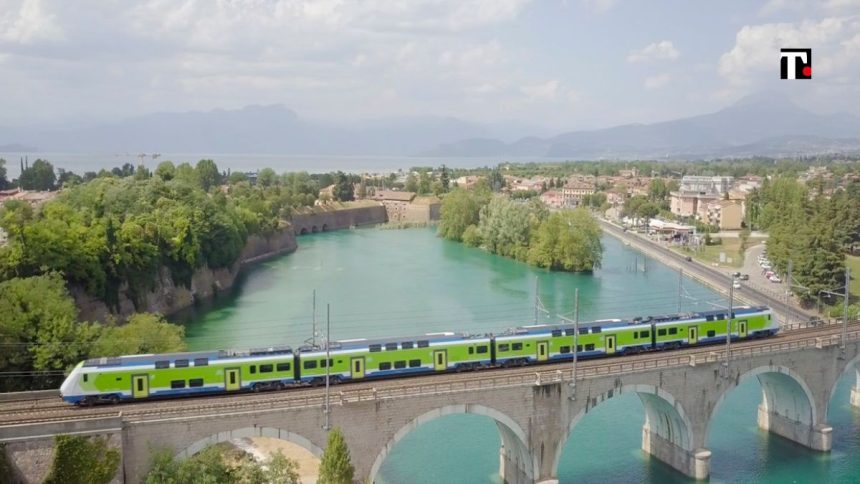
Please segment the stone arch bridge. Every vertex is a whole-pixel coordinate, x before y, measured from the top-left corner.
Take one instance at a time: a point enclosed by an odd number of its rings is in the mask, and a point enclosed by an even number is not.
[[[642,450],[689,477],[704,479],[709,476],[710,451],[706,447],[711,419],[728,393],[749,377],[761,382],[762,401],[758,409],[758,426],[815,451],[830,451],[832,438],[826,412],[837,382],[846,371],[860,376],[855,364],[860,360],[860,329],[848,331],[843,348],[838,327],[790,332],[790,337],[733,344],[727,366],[723,347],[718,346],[629,357],[578,362],[576,385],[572,385],[572,364],[555,365],[336,386],[330,394],[330,425],[342,427],[359,479],[373,481],[387,455],[400,439],[425,422],[450,414],[467,413],[482,415],[495,420],[501,439],[499,474],[509,483],[555,482],[562,451],[573,428],[586,414],[606,400],[625,393],[637,394],[647,414],[642,429]],[[14,458],[16,446],[26,446],[57,433],[107,434],[120,441],[123,456],[121,480],[140,483],[148,468],[153,447],[170,448],[180,457],[194,454],[209,444],[238,437],[265,436],[289,440],[320,456],[326,441],[323,389],[308,389],[290,392],[168,402],[159,408],[155,402],[123,406],[118,417],[91,419],[0,426],[0,437]],[[859,384],[855,384],[850,396],[853,404],[860,404]]]

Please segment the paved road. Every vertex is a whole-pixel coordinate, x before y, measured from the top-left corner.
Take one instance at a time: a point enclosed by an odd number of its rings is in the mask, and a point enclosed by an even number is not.
[[[723,271],[715,269],[694,261],[686,261],[685,257],[640,235],[625,231],[617,226],[604,220],[600,220],[603,229],[609,234],[635,245],[668,265],[678,268],[682,268],[684,272],[707,284],[717,291],[726,294],[729,282],[729,271]],[[807,321],[818,316],[786,302],[786,298],[757,284],[750,284],[735,290],[735,295],[745,300],[769,306],[780,316],[783,324]],[[752,262],[756,264],[756,256],[752,256]],[[760,274],[760,269],[754,274]]]

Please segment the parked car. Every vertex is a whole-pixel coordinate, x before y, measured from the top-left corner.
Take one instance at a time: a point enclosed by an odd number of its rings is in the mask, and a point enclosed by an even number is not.
[[[733,278],[739,278],[741,277],[741,273],[739,272],[734,272],[732,275]]]
[[[685,259],[688,262],[692,262],[692,257],[690,256],[686,256]]]
[[[772,269],[772,267],[769,263],[765,263],[764,265],[763,263],[761,267],[766,270],[768,270]]]
[[[749,280],[749,275],[744,273],[740,275],[739,279],[745,281]]]
[[[781,281],[781,279],[777,276],[775,275],[770,278],[770,280],[771,282],[776,283],[780,283]]]
[[[736,289],[740,289],[741,285],[739,281],[738,280],[734,280],[736,281],[733,281],[733,288]]]

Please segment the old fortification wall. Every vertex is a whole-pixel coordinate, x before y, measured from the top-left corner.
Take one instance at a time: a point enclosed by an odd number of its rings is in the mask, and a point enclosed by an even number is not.
[[[316,207],[294,215],[290,225],[269,236],[253,236],[249,237],[237,263],[227,268],[212,269],[204,266],[192,275],[190,288],[176,284],[167,268],[161,268],[153,289],[143,296],[143,305],[137,309],[128,294],[127,284],[120,288],[119,312],[114,312],[102,301],[86,293],[82,287],[71,287],[70,291],[74,297],[79,310],[79,319],[86,321],[104,321],[112,316],[123,320],[136,312],[155,312],[168,315],[189,307],[200,301],[209,299],[233,286],[243,266],[297,250],[296,234],[345,229],[355,226],[384,223],[388,220],[383,206],[373,202],[356,202],[340,206]]]
[[[384,206],[375,202],[353,202],[342,206],[322,206],[309,209],[293,214],[291,222],[296,235],[335,230],[345,229],[356,226],[386,223],[388,219]]]
[[[249,237],[238,261],[228,268],[211,269],[203,266],[192,275],[190,288],[174,283],[168,268],[161,267],[154,288],[143,296],[144,306],[137,309],[128,294],[128,285],[121,286],[119,311],[114,313],[104,302],[88,294],[80,287],[69,288],[79,309],[79,319],[87,321],[104,321],[110,316],[125,318],[136,312],[157,312],[163,314],[170,314],[189,307],[198,301],[213,297],[219,292],[229,289],[235,282],[242,266],[296,250],[297,244],[291,227],[287,227],[269,236],[260,236],[254,235]]]

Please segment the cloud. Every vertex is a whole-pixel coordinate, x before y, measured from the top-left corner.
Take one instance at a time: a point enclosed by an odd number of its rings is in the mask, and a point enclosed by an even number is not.
[[[721,56],[719,63],[719,73],[732,84],[742,85],[760,82],[764,79],[774,79],[778,72],[779,49],[788,46],[813,48],[813,76],[818,79],[825,79],[838,72],[853,68],[860,59],[860,16],[827,18],[819,21],[804,21],[797,23],[771,23],[744,27],[737,33],[735,43],[732,49]]]
[[[26,0],[22,1],[0,0],[0,42],[31,44],[44,41],[54,41],[63,39],[63,31],[57,23],[56,16],[46,11],[41,0]]]
[[[650,90],[655,90],[660,88],[664,86],[672,80],[671,75],[667,74],[660,74],[662,75],[652,76],[645,79],[644,84],[645,89]]]
[[[660,60],[674,60],[678,58],[680,54],[671,41],[665,40],[664,41],[652,43],[641,49],[631,51],[627,58],[627,61],[633,63]]]
[[[618,0],[581,0],[581,4],[588,9],[597,13],[604,13],[608,11],[613,8],[616,4]]]
[[[557,80],[550,80],[545,82],[532,85],[524,86],[520,89],[526,96],[534,100],[541,100],[545,101],[554,100],[559,93],[560,82]]]
[[[815,11],[825,11],[829,13],[847,13],[852,10],[860,10],[860,0],[769,0],[761,9],[759,13],[765,16],[787,11],[807,13]]]

